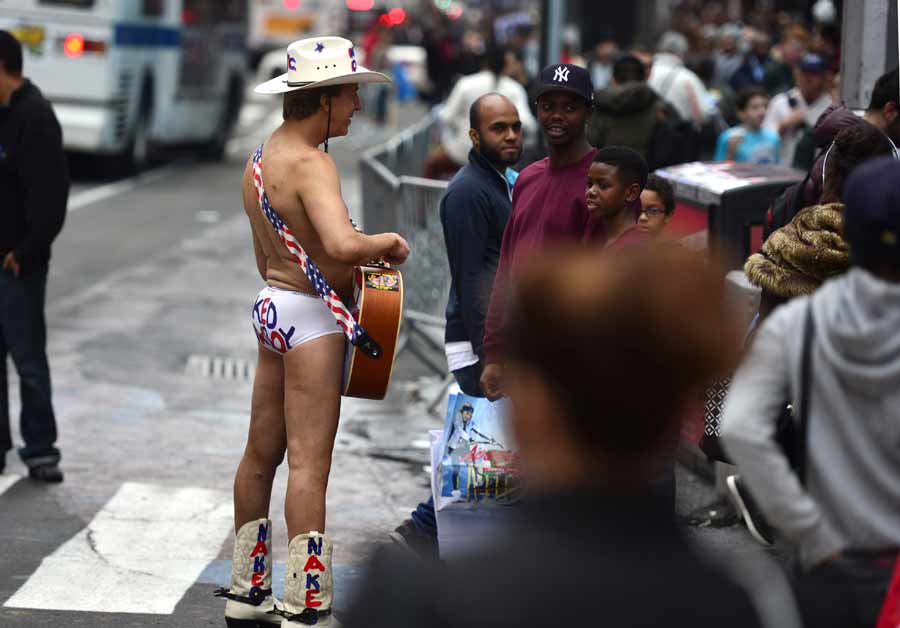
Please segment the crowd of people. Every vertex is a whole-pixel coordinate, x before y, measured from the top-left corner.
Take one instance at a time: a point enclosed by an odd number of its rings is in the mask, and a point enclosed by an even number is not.
[[[900,172],[897,69],[878,78],[864,114],[854,114],[837,99],[838,50],[833,22],[823,18],[811,30],[792,20],[776,24],[775,35],[761,24],[737,25],[699,11],[698,24],[685,17],[660,38],[656,51],[619,50],[610,39],[597,44],[594,59],[547,65],[532,81],[509,87],[501,65],[483,66],[477,84],[463,80],[448,95],[454,109],[441,113],[450,137],[470,148],[463,163],[444,149],[430,174],[452,176],[440,208],[451,274],[446,343],[448,365],[464,393],[494,399],[509,396],[533,503],[568,513],[571,498],[584,525],[629,539],[617,555],[575,536],[554,542],[567,573],[579,574],[586,564],[631,565],[642,527],[628,517],[595,524],[592,502],[643,495],[674,520],[673,443],[686,406],[716,385],[725,399],[720,438],[709,458],[730,464],[726,484],[730,507],[762,544],[777,545],[797,560],[791,572],[798,608],[806,626],[875,626],[900,550],[898,503],[900,404],[894,399],[900,352],[889,333],[900,310],[900,227],[895,178]],[[663,265],[693,264],[697,260],[664,235],[676,203],[670,182],[652,171],[664,166],[700,158],[793,166],[809,174],[775,199],[766,216],[764,247],[746,261],[745,276],[761,293],[758,312],[740,342],[726,320],[707,321],[709,334],[717,335],[722,379],[655,373],[652,368],[675,361],[680,369],[704,363],[680,361],[677,343],[655,338],[653,350],[628,332],[639,314],[625,314],[633,292],[664,298]],[[426,599],[485,554],[439,567],[378,569],[376,581],[410,583],[393,591],[374,584],[363,593],[360,609],[380,608],[391,623],[417,624],[438,616],[429,601],[405,605],[404,598]],[[541,593],[516,580],[481,602],[469,625],[521,625],[522,617],[542,617]],[[490,557],[489,567],[539,578],[542,556],[519,557],[516,544],[535,542],[535,525],[566,526],[526,509],[527,515]],[[438,555],[434,505],[427,499],[392,534],[393,541],[421,557]],[[565,598],[555,617],[627,616],[605,596],[590,600]],[[606,272],[629,273],[649,259],[660,265],[632,277],[631,289],[615,290]],[[709,288],[686,313],[722,312],[716,290]],[[723,589],[732,606],[729,618],[757,625],[756,613]],[[540,132],[536,143],[546,156],[524,150],[532,114]],[[646,382],[671,405],[661,408],[634,387],[636,381]],[[680,339],[692,337],[673,317],[657,326]],[[683,558],[686,591],[703,579]],[[693,619],[688,608],[665,615],[676,623]],[[618,582],[616,595],[628,598],[628,582]],[[641,422],[651,404],[655,420]],[[546,433],[548,421],[565,435]],[[619,420],[634,423],[615,434]],[[467,125],[458,113],[468,105]]]
[[[608,34],[581,53],[567,36],[560,60],[588,68],[595,93],[589,141],[596,147],[625,144],[641,153],[652,169],[698,159],[780,164],[808,170],[817,147],[817,123],[825,111],[840,104],[840,26],[833,11],[817,10],[809,16],[759,9],[738,20],[730,20],[720,4],[687,0],[673,10],[673,22],[652,47],[625,45]],[[489,25],[462,31],[455,46],[449,30],[440,30],[442,46],[432,46],[431,36],[426,39],[432,85],[427,102],[443,104],[442,119],[446,125],[441,148],[426,165],[424,176],[447,179],[465,163],[464,150],[467,130],[457,122],[487,83],[515,101],[526,129],[526,147],[518,169],[546,156],[547,148],[538,135],[530,131],[535,112],[534,91],[539,83],[536,26],[522,23],[502,38]]]
[[[445,343],[448,367],[465,394],[495,400],[507,396],[526,495],[512,522],[485,548],[439,563],[434,503],[428,498],[391,535],[397,545],[428,561],[408,561],[383,548],[344,618],[347,626],[508,626],[574,624],[596,619],[623,625],[761,625],[761,615],[746,592],[695,554],[677,526],[675,462],[684,417],[708,389],[718,387],[725,399],[715,457],[732,465],[728,493],[753,536],[796,557],[796,603],[807,626],[875,626],[900,555],[900,240],[900,92],[896,68],[879,78],[862,117],[833,102],[837,50],[832,26],[822,17],[811,33],[795,22],[777,23],[777,47],[770,47],[772,24],[730,25],[721,13],[683,11],[652,54],[601,40],[588,63],[567,46],[566,58],[530,76],[515,47],[485,47],[469,75],[447,92],[445,149],[428,164],[435,174],[453,175],[439,207],[450,271]],[[243,173],[242,194],[263,289],[255,301],[252,322],[259,342],[248,438],[234,481],[235,539],[230,586],[219,590],[229,625],[334,626],[333,543],[325,528],[325,497],[338,421],[345,344],[358,342],[358,328],[335,326],[349,310],[356,266],[378,259],[402,265],[411,249],[399,233],[363,234],[351,225],[327,139],[349,133],[350,119],[360,108],[359,83],[390,80],[357,64],[353,42],[336,36],[291,43],[285,74],[256,87],[258,92],[283,97],[283,124],[253,153]],[[759,308],[748,330],[727,307],[724,274],[714,261],[665,236],[675,205],[673,188],[656,169],[704,154],[724,159],[801,165],[809,174],[776,199],[767,215],[763,248],[745,261],[744,274],[761,293]],[[17,349],[9,335],[21,327],[6,307],[0,325],[18,367],[43,355],[42,291],[53,225],[41,247],[31,247],[33,196],[14,196],[1,276],[6,295],[20,291],[39,305],[31,315],[35,348]],[[285,515],[289,541],[284,600],[274,599],[270,507],[275,469],[288,457]],[[34,111],[46,112],[44,102],[22,76],[20,46],[0,32],[0,100],[14,113],[27,96]],[[50,428],[42,451],[20,451],[38,480],[61,481]],[[467,604],[447,604],[446,592],[466,583]],[[734,96],[735,128],[715,127],[715,120],[729,120],[728,89]],[[23,172],[9,167],[2,180],[11,186]],[[38,129],[58,129],[52,116],[36,122]],[[30,389],[43,392],[40,371]],[[284,332],[279,343],[263,327]],[[475,576],[490,586],[467,586]]]

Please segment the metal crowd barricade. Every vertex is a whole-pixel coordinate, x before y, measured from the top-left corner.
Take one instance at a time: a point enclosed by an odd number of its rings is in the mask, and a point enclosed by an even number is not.
[[[432,404],[432,411],[442,399],[446,385],[452,381],[443,358],[436,358],[435,354],[443,356],[444,311],[449,293],[449,269],[439,212],[439,204],[448,182],[419,177],[430,148],[437,120],[433,113],[385,143],[366,152],[360,162],[364,230],[369,233],[398,232],[406,238],[410,246],[410,262],[402,267],[405,294],[404,322],[397,352],[408,350],[434,374],[443,377],[445,386]]]

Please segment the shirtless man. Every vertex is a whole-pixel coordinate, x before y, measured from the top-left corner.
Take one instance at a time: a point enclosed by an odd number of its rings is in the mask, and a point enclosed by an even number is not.
[[[347,135],[353,114],[360,109],[359,82],[389,81],[386,76],[361,68],[356,62],[352,42],[335,36],[297,41],[288,47],[288,73],[257,87],[259,93],[284,93],[284,121],[245,167],[242,186],[244,206],[252,228],[257,267],[266,285],[256,299],[251,319],[259,342],[248,441],[234,481],[235,539],[231,588],[217,593],[226,599],[226,622],[229,627],[338,625],[331,614],[333,587],[330,539],[325,536],[325,497],[340,406],[345,337],[337,322],[261,210],[258,186],[262,186],[269,202],[344,302],[352,296],[352,267],[382,258],[393,264],[403,263],[410,251],[405,239],[394,233],[367,236],[354,230],[342,198],[337,168],[331,156],[317,148],[330,137]],[[286,452],[289,466],[285,511],[289,542],[284,604],[277,603],[271,592],[271,524],[268,513],[274,475]]]

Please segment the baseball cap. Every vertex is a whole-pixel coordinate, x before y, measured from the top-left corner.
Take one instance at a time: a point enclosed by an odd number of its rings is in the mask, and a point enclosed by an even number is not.
[[[867,267],[883,264],[900,269],[900,186],[896,185],[900,177],[900,162],[892,155],[869,160],[852,171],[844,190],[844,234],[849,245],[854,262]]]
[[[552,64],[545,67],[541,72],[539,78],[539,85],[535,94],[535,99],[548,92],[555,91],[566,91],[574,93],[583,98],[589,106],[593,103],[594,92],[589,72],[583,67],[572,64]]]
[[[806,72],[823,73],[827,71],[828,65],[823,57],[814,53],[809,53],[804,55],[800,63],[800,70]]]

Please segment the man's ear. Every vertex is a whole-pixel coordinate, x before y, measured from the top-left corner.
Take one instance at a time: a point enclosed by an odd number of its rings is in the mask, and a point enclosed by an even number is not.
[[[331,95],[327,93],[322,93],[320,96],[320,105],[321,109],[327,113],[330,109],[330,105]]]
[[[642,189],[639,183],[632,183],[626,188],[625,199],[627,203],[631,204],[636,202],[640,196]]]
[[[468,133],[473,147],[477,150],[480,150],[480,136],[478,132],[474,128],[470,128]]]
[[[885,105],[883,109],[883,114],[886,122],[890,123],[897,119],[898,116],[900,116],[900,107],[896,101],[888,101]]]

